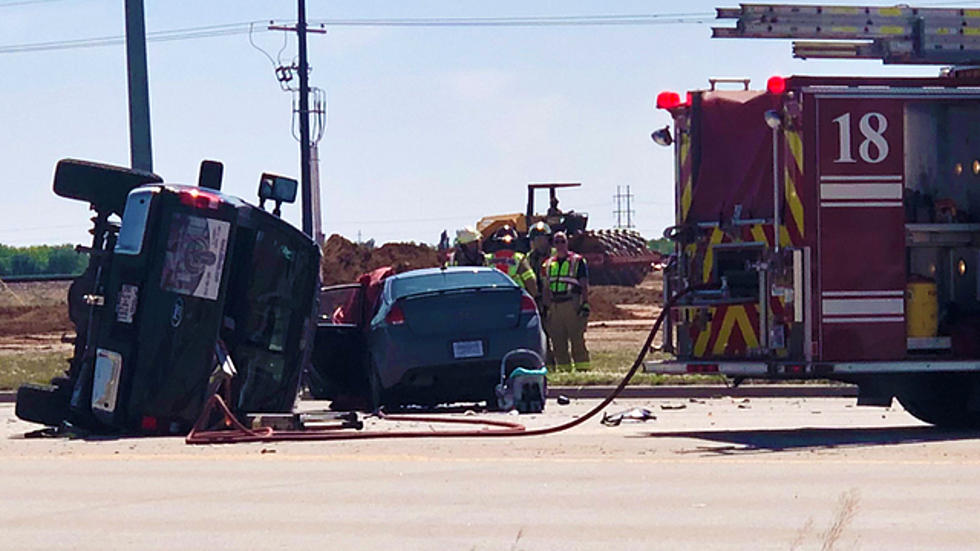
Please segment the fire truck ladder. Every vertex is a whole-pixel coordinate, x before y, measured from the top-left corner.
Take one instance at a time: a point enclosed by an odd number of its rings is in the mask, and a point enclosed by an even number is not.
[[[713,38],[757,38],[814,39],[818,41],[798,41],[793,44],[794,58],[881,59],[885,64],[980,65],[980,9],[942,8],[882,7],[760,4],[741,4],[739,8],[717,8],[717,19],[737,19],[736,27],[713,28]]]

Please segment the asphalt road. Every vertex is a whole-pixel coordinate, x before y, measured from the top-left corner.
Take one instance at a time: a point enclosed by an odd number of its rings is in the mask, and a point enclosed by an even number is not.
[[[846,398],[725,398],[702,400],[626,400],[609,407],[611,413],[636,406],[649,408],[658,419],[606,428],[596,420],[559,435],[511,439],[397,440],[323,443],[286,443],[191,447],[178,438],[84,440],[22,439],[33,426],[12,419],[12,404],[0,406],[0,549],[436,549],[440,550],[635,549],[975,549],[980,535],[975,515],[980,506],[980,433],[939,431],[917,421],[900,409],[857,408]],[[519,418],[534,427],[568,420],[597,402],[579,399],[564,408],[549,402],[546,414]],[[378,420],[373,425],[396,431]]]

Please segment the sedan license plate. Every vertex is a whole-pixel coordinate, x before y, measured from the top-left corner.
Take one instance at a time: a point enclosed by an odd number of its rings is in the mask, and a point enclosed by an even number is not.
[[[459,359],[482,357],[484,355],[483,344],[482,340],[476,340],[474,341],[460,341],[452,343],[454,358]]]

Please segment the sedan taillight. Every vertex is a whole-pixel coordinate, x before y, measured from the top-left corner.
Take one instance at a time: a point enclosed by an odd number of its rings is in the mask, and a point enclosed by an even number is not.
[[[526,294],[522,294],[521,303],[521,313],[526,314],[533,313],[537,311],[537,307],[535,302],[533,298]]]
[[[398,304],[394,304],[389,311],[384,320],[390,325],[401,325],[405,323],[405,317],[403,312],[401,308]]]

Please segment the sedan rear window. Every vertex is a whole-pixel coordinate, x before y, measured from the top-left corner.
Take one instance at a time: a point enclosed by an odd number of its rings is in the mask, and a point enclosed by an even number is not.
[[[392,281],[392,297],[396,300],[406,296],[425,293],[456,289],[487,287],[515,287],[516,285],[510,277],[497,270],[475,270],[473,271],[447,271],[416,276],[400,277]]]

